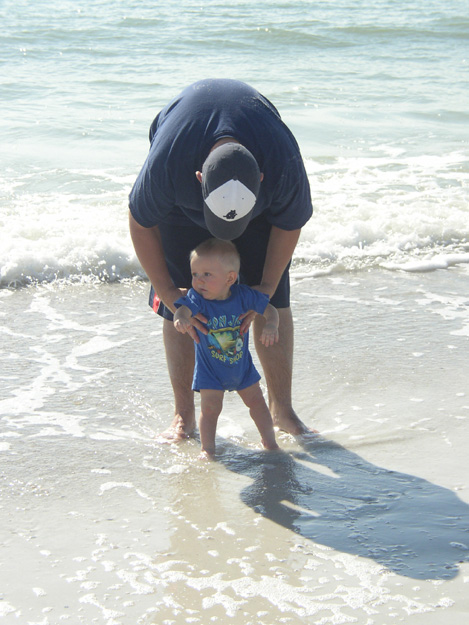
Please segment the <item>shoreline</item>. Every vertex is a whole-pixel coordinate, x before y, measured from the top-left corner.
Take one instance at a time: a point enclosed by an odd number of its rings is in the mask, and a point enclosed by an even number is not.
[[[427,274],[368,272],[292,282],[292,296],[296,330],[294,397],[301,419],[320,430],[320,436],[307,439],[278,434],[283,453],[266,454],[259,449],[258,433],[236,394],[228,394],[218,428],[220,456],[216,463],[200,463],[197,438],[178,445],[158,445],[154,435],[168,425],[173,404],[162,349],[161,322],[147,306],[147,285],[143,283],[17,290],[0,299],[4,321],[3,381],[0,462],[6,485],[2,492],[2,556],[0,613],[7,624],[23,621],[121,624],[187,620],[226,623],[236,616],[248,625],[268,625],[283,617],[294,625],[321,621],[419,625],[439,625],[443,615],[456,625],[464,625],[469,611],[469,469],[467,465],[469,402],[466,379],[469,314],[462,286],[467,284],[467,269],[457,268]]]

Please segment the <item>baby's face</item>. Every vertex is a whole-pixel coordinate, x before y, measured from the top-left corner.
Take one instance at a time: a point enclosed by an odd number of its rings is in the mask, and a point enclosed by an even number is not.
[[[230,294],[230,288],[234,281],[232,275],[234,272],[228,270],[224,264],[216,257],[194,255],[191,261],[192,283],[193,288],[206,299],[212,300],[219,299],[226,299]]]

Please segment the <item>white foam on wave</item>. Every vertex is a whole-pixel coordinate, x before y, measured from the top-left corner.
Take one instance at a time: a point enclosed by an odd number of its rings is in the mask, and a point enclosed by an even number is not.
[[[118,280],[138,275],[140,271],[130,240],[127,224],[127,196],[131,186],[128,177],[109,172],[70,170],[52,170],[48,171],[34,171],[10,180],[2,180],[0,191],[8,197],[8,207],[0,224],[4,233],[0,250],[0,286],[12,285],[72,278],[77,279],[92,277],[104,280]]]
[[[396,269],[409,272],[424,272],[433,271],[439,269],[446,269],[461,264],[465,264],[469,263],[469,253],[462,253],[458,254],[428,254],[426,258],[420,259],[406,260],[402,259],[401,262],[397,261],[386,263],[381,263],[384,268],[395,270]]]
[[[356,268],[363,264],[380,265],[388,262],[387,268],[407,268],[406,263],[413,263],[415,255],[427,251],[425,264],[411,266],[412,270],[426,270],[468,261],[469,231],[467,192],[469,180],[467,157],[458,153],[436,156],[407,157],[380,145],[381,155],[343,158],[327,162],[307,161],[307,167],[315,210],[313,217],[304,228],[297,256],[317,267]]]
[[[294,258],[299,262],[308,264],[317,270],[339,270],[389,262],[388,268],[399,268],[412,271],[424,271],[440,266],[430,264],[440,262],[445,266],[467,261],[469,230],[467,191],[469,176],[466,156],[458,153],[436,156],[409,157],[387,146],[379,146],[367,156],[346,156],[322,161],[310,160],[306,162],[315,210],[313,217],[305,227]],[[0,249],[0,286],[17,285],[61,279],[115,281],[144,275],[136,258],[128,231],[127,198],[135,176],[112,171],[78,170],[33,171],[21,174],[10,171],[0,183],[0,191],[8,202],[4,217],[0,222],[3,234]],[[414,266],[414,255],[427,249],[430,257],[421,259]]]
[[[423,293],[423,297],[416,300],[420,305],[425,306],[432,304],[434,314],[440,315],[445,321],[455,321],[460,322],[461,326],[457,329],[450,332],[451,335],[460,336],[469,336],[469,296],[463,295],[445,295],[427,291]]]
[[[0,617],[4,617],[16,611],[17,609],[11,605],[8,601],[1,601],[0,604]]]

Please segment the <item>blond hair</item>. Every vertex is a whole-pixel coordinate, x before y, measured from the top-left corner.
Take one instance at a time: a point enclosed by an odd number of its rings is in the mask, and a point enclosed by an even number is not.
[[[213,238],[209,238],[200,244],[191,252],[190,257],[191,262],[194,256],[200,256],[198,257],[209,256],[216,257],[229,270],[239,273],[240,267],[240,257],[236,246],[230,241]]]

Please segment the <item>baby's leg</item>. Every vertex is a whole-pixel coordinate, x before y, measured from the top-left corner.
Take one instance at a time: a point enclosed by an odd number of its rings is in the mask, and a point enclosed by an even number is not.
[[[222,409],[224,392],[220,390],[206,389],[200,389],[201,405],[201,410],[199,422],[199,430],[201,442],[202,453],[204,456],[213,457],[215,453],[215,440],[217,421]]]
[[[238,392],[247,407],[249,408],[251,417],[255,423],[261,436],[261,441],[264,447],[269,450],[273,450],[278,449],[275,436],[272,417],[264,398],[259,383],[255,384]]]

